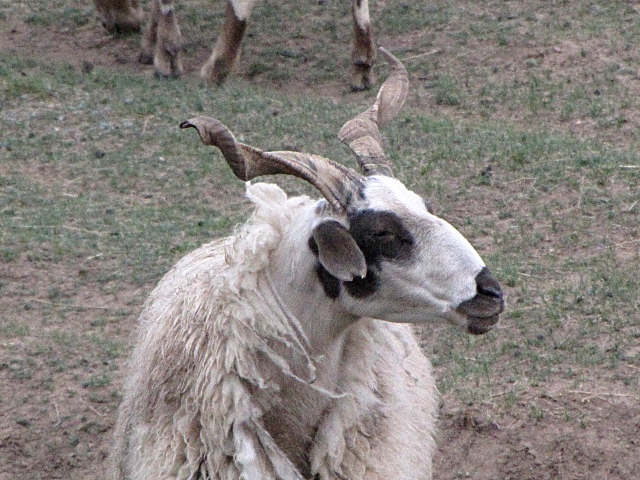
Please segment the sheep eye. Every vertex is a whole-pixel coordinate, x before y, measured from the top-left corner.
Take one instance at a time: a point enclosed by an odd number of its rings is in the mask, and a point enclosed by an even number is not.
[[[373,232],[373,236],[374,238],[383,240],[386,239],[390,239],[394,237],[394,233],[388,230],[383,230],[379,231]]]

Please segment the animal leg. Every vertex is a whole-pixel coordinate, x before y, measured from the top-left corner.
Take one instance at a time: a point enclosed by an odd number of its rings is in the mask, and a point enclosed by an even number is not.
[[[153,0],[151,3],[151,10],[148,22],[145,28],[142,40],[141,49],[139,56],[139,62],[146,65],[150,65],[153,64],[153,59],[157,41],[158,22],[160,17],[160,6],[159,1]]]
[[[110,32],[128,33],[140,31],[142,21],[143,13],[138,0],[93,0],[101,20],[103,26]]]
[[[154,16],[157,20],[157,23],[153,62],[157,77],[171,77],[176,78],[181,76],[183,72],[182,57],[182,37],[175,12],[174,4],[174,0],[154,0],[154,4],[153,9],[157,8],[157,12],[152,12],[152,18],[150,21],[150,27],[145,35],[145,41],[153,42],[153,32]]]
[[[226,18],[219,36],[214,47],[212,54],[201,70],[201,77],[207,81],[218,84],[222,84],[228,76],[232,68],[239,53],[242,40],[245,32],[248,19],[253,5],[253,0],[237,1],[239,0],[228,0],[226,10]]]
[[[368,6],[368,0],[352,0],[352,9],[354,25],[354,35],[353,48],[351,54],[351,86],[354,91],[358,91],[371,88],[375,83],[375,77],[373,69],[376,59],[376,50],[373,38]]]

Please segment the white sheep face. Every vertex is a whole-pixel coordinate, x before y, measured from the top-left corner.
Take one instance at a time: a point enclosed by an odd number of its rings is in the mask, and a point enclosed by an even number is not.
[[[367,177],[361,200],[355,201],[348,215],[348,231],[365,258],[366,276],[353,275],[351,280],[339,280],[329,272],[333,269],[318,256],[322,265],[318,273],[328,296],[340,302],[354,315],[378,318],[395,322],[422,323],[444,319],[466,328],[472,333],[485,333],[497,322],[499,313],[504,309],[504,303],[498,282],[492,277],[479,255],[464,237],[452,225],[427,211],[422,199],[394,178],[382,176]],[[316,245],[316,251],[322,251],[322,245]]]

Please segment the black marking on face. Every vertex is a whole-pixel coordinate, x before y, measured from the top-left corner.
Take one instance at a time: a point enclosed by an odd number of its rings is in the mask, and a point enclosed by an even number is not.
[[[367,276],[362,279],[355,279],[350,282],[345,282],[345,287],[348,293],[356,298],[364,298],[373,294],[379,287],[379,276],[378,272],[382,270],[382,261],[403,261],[411,258],[415,241],[413,236],[403,224],[399,216],[393,212],[385,211],[363,210],[350,216],[350,232],[363,253],[367,264]]]
[[[319,278],[323,287],[325,293],[329,298],[334,299],[338,298],[340,294],[341,290],[341,284],[340,280],[332,275],[319,263],[318,263],[316,267],[316,271]]]
[[[330,299],[336,299],[340,295],[341,287],[341,281],[332,275],[317,261],[316,272],[325,293]],[[311,237],[308,242],[309,247],[315,256],[318,257],[319,253],[318,245],[313,237]]]
[[[366,277],[362,278],[357,278],[349,282],[344,282],[345,289],[353,298],[365,298],[375,293],[379,286],[379,278],[376,272],[369,266]]]
[[[364,210],[356,213],[350,217],[350,232],[363,253],[368,266],[375,266],[379,268],[382,260],[393,261],[402,261],[411,259],[415,242],[413,235],[403,224],[399,216],[393,212],[385,211]]]
[[[342,283],[345,289],[353,298],[365,298],[375,293],[380,286],[379,273],[383,269],[382,261],[402,262],[410,260],[414,250],[415,240],[412,234],[403,224],[399,216],[393,212],[385,211],[364,210],[349,214],[350,226],[349,231],[365,256],[367,267],[367,274],[365,278],[358,278],[348,282],[342,282],[333,276],[318,262],[316,272],[326,294],[329,298],[335,299],[340,295]],[[309,247],[316,257],[318,256],[318,247],[314,239],[309,238]]]

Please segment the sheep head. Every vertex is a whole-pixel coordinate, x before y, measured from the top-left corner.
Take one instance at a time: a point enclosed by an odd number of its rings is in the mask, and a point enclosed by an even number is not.
[[[392,73],[382,86],[374,104],[359,115],[344,124],[338,138],[349,146],[357,158],[361,173],[318,155],[286,151],[267,152],[237,141],[227,127],[217,120],[209,117],[197,117],[181,123],[181,128],[193,127],[197,130],[203,143],[219,148],[236,176],[245,181],[262,175],[289,174],[305,180],[318,189],[333,208],[332,214],[319,219],[312,227],[308,244],[317,261],[316,272],[326,296],[341,304],[350,314],[400,322],[422,323],[435,319],[444,319],[464,327],[471,334],[484,334],[497,323],[504,308],[504,300],[500,286],[475,250],[459,232],[444,220],[430,213],[421,198],[392,176],[392,169],[383,151],[380,127],[394,118],[404,103],[408,90],[408,75],[402,63],[384,49],[379,49],[392,66]]]

